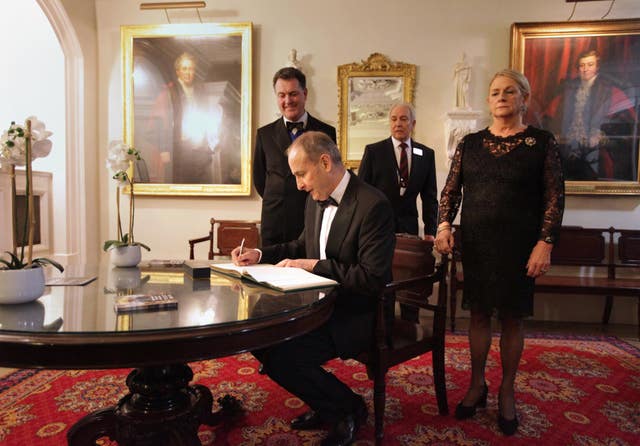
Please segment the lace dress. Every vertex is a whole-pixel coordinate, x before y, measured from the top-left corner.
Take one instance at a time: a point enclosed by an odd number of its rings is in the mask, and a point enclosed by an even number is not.
[[[440,221],[452,223],[461,204],[462,260],[465,282],[462,307],[474,311],[519,317],[533,315],[533,299],[534,279],[526,275],[526,265],[534,245],[540,240],[554,241],[561,225],[564,207],[564,184],[558,146],[551,133],[530,126],[521,132],[507,137],[494,136],[488,129],[465,136],[457,147],[446,183],[442,192],[439,211]]]

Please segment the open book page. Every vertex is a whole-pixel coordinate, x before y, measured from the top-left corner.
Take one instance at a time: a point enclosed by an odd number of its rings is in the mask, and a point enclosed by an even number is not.
[[[253,281],[262,285],[283,291],[288,291],[333,286],[339,284],[334,280],[311,273],[301,268],[283,267],[267,264],[260,264],[248,266],[239,266],[229,263],[227,264],[211,264],[211,269],[218,272],[231,275]]]

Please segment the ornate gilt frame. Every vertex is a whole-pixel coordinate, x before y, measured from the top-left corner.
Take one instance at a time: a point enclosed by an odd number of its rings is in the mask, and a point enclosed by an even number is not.
[[[563,64],[556,52],[561,48],[567,53],[577,53],[578,49],[595,49],[602,54],[617,44],[617,39],[638,39],[636,43],[640,43],[640,20],[629,20],[533,23],[513,23],[511,29],[511,46],[510,63],[511,67],[522,72],[531,80],[531,76],[540,78],[542,86],[532,81],[532,97],[528,116],[532,118],[537,115],[543,115],[548,111],[545,107],[546,91],[551,89],[545,84],[550,84],[555,79],[552,74],[536,72],[536,61],[546,59],[555,60],[554,66],[567,66],[565,80],[576,76],[572,62]],[[636,164],[634,173],[634,163],[630,162],[629,180],[604,179],[600,180],[565,180],[565,186],[567,194],[586,195],[640,195],[640,162]],[[640,159],[638,153],[640,149],[638,134],[640,127],[637,119],[640,105],[635,99],[636,121],[632,125],[636,132],[626,137],[632,150],[636,151],[636,159]],[[629,88],[637,90],[640,86],[640,81],[635,80]],[[532,53],[537,49],[537,56],[541,50],[545,56],[533,58]],[[609,52],[609,63],[618,62]],[[603,68],[607,62],[606,57],[601,56]],[[630,55],[638,61],[640,54]],[[538,126],[545,127],[543,119]],[[526,60],[528,53],[531,60]],[[531,109],[538,106],[538,111]],[[556,83],[556,90],[560,87]],[[529,119],[530,123],[537,125]]]
[[[141,195],[199,196],[245,196],[250,194],[251,165],[251,120],[252,26],[251,22],[239,23],[210,23],[121,26],[121,34],[124,105],[124,141],[139,148],[146,163],[145,151],[140,147],[141,139],[135,139],[136,123],[140,111],[136,110],[134,91],[136,91],[134,69],[135,52],[144,53],[148,64],[156,63],[165,77],[174,74],[173,83],[177,85],[173,63],[179,50],[196,54],[200,61],[206,61],[207,70],[196,71],[196,79],[207,76],[207,97],[210,102],[213,89],[219,100],[233,105],[233,113],[227,112],[231,107],[224,108],[220,107],[222,116],[230,116],[231,121],[222,120],[219,128],[226,133],[219,141],[233,141],[225,145],[220,144],[222,152],[211,160],[213,174],[211,184],[192,183],[186,184],[174,184],[175,173],[163,177],[161,182],[135,182],[135,193]],[[210,82],[211,72],[216,75],[214,67],[220,66],[220,58],[225,51],[225,57],[233,59],[224,61],[227,67],[233,64],[241,65],[231,75],[224,71],[215,82]],[[145,103],[140,102],[140,109],[144,110],[156,105],[150,99]],[[233,170],[233,177],[225,172]],[[220,163],[215,168],[216,158]],[[211,115],[206,115],[208,123]],[[163,130],[170,134],[173,130]],[[226,49],[232,44],[232,50]],[[143,135],[154,133],[148,131]],[[150,116],[146,122],[152,121]],[[240,151],[239,158],[236,150]],[[140,169],[136,169],[137,176]]]
[[[371,143],[389,136],[387,113],[392,102],[404,102],[413,103],[416,75],[416,65],[399,62],[393,62],[380,53],[374,53],[364,60],[339,66],[337,75],[339,100],[338,105],[338,142],[345,165],[349,168],[358,168],[364,149],[365,144]],[[375,82],[383,81],[396,86],[400,83],[401,90],[400,97],[395,100],[389,99],[382,102],[376,102],[376,98],[372,94],[372,103],[367,104],[375,112],[374,119],[369,119],[370,140],[355,145],[350,137],[350,121],[358,112],[352,105],[354,94],[354,82]]]

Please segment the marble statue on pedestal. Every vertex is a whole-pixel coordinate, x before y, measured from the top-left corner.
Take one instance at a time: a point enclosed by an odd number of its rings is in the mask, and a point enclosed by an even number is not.
[[[466,54],[463,53],[461,62],[456,63],[454,70],[455,90],[455,109],[470,110],[468,96],[469,86],[471,79],[471,67],[466,60]]]

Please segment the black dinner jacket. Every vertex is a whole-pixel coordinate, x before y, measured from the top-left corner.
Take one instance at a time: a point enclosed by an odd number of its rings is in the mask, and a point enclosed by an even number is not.
[[[291,143],[290,135],[286,128],[282,117],[275,121],[258,129],[256,139],[253,161],[253,179],[256,190],[262,198],[261,225],[261,239],[263,247],[296,239],[300,234],[304,226],[304,211],[307,192],[297,190],[295,178],[290,170],[287,158],[284,153]],[[335,128],[315,118],[309,114],[305,131],[320,131],[328,135],[335,142],[337,137]]]
[[[373,320],[376,299],[383,286],[391,280],[391,269],[395,243],[395,235],[393,231],[393,216],[390,204],[381,192],[363,182],[355,174],[350,173],[351,177],[330,229],[326,249],[327,259],[318,261],[312,273],[333,279],[340,283],[334,314],[330,322],[330,331],[340,357],[352,357],[370,345]],[[319,258],[319,235],[323,212],[314,200],[309,196],[306,203],[304,229],[297,240],[264,248],[261,263],[276,263],[285,258]]]
[[[411,168],[409,176],[409,183],[404,195],[400,196],[400,189],[397,166],[398,166],[391,137],[366,146],[357,175],[368,183],[380,189],[387,197],[391,203],[394,211],[396,227],[396,232],[405,232],[418,235],[418,214],[416,200],[419,193],[422,201],[422,216],[425,228],[423,233],[434,235],[436,230],[438,207],[434,150],[411,139]],[[422,149],[422,155],[415,154],[413,148]]]

